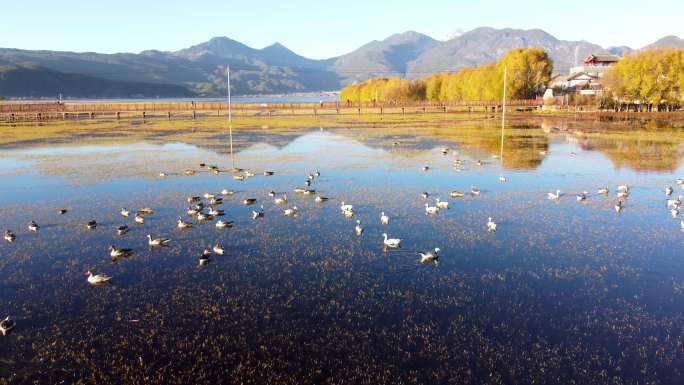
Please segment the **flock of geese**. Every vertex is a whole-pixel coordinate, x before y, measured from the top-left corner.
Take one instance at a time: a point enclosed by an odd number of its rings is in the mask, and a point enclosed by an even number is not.
[[[214,207],[222,204],[235,191],[223,188],[220,195],[206,192],[203,196],[192,196],[187,198],[188,207],[185,213],[189,216],[196,218],[198,222],[215,221],[215,226],[220,229],[232,227],[233,222],[221,219],[225,214],[224,210]],[[304,187],[295,187],[293,192],[304,195],[315,196],[315,202],[319,203],[329,201],[328,197],[319,195],[309,186],[322,174],[318,170],[307,175]],[[290,207],[287,194],[278,195],[272,191],[267,194],[273,198],[274,204],[280,208],[285,216],[297,217],[300,212],[296,205]],[[667,186],[665,192],[667,198],[667,206],[673,218],[678,217],[682,202],[682,195],[670,200],[674,190],[671,186]],[[209,263],[212,255],[224,255],[225,249],[219,242],[212,247],[205,248],[200,255],[198,263],[203,266]],[[617,213],[622,213],[625,200],[629,197],[630,185],[617,185],[617,200],[614,208]],[[436,215],[441,210],[449,208],[449,202],[436,198],[434,206],[427,202],[423,204],[426,215]],[[95,286],[108,282],[113,278],[104,273],[96,274],[89,270],[85,273],[88,284]],[[441,249],[437,247],[432,250],[419,253],[419,262],[423,264],[437,263]],[[134,250],[111,245],[109,249],[110,257],[114,260],[132,255]],[[134,222],[141,225],[145,223],[145,217],[154,214],[153,208],[145,207],[136,211],[133,217]],[[172,240],[164,237],[154,238],[148,233],[148,244],[150,248],[167,246]],[[400,248],[402,240],[398,238],[391,238],[383,231],[383,247],[388,248]],[[6,336],[16,325],[15,321],[7,317],[0,322],[0,333]],[[248,170],[233,168],[233,179],[243,180],[256,175]],[[354,205],[341,201],[340,210],[345,217],[350,218],[354,216]],[[194,227],[195,223],[185,220],[179,215],[176,226],[182,230]],[[494,233],[497,229],[497,223],[490,216],[485,224],[486,231]],[[264,217],[264,207],[262,204],[258,210],[252,210],[251,218],[255,220]],[[563,195],[560,190],[547,193],[548,200],[559,201]],[[381,226],[389,225],[390,216],[383,210],[379,218]],[[10,229],[4,232],[4,241],[15,242],[16,236]],[[364,231],[361,220],[357,219],[354,231],[360,237]],[[38,232],[40,227],[34,220],[27,224],[28,231]],[[199,167],[205,167],[216,175],[221,172],[217,166],[211,166],[201,163]],[[576,201],[581,202],[587,200],[589,193],[585,191],[576,195]],[[119,236],[127,233],[130,228],[126,225],[115,227]],[[482,192],[473,185],[468,193],[473,196],[479,196]],[[466,193],[459,191],[452,191],[449,195],[453,198],[464,197]],[[257,198],[246,198],[241,203],[245,205],[255,205]],[[86,229],[95,229],[98,224],[94,219],[85,224]],[[124,207],[120,211],[121,216],[128,218],[132,215],[131,211]],[[609,195],[609,187],[602,187],[597,190],[598,195]],[[459,170],[464,161],[456,159],[453,166]],[[677,179],[675,183],[684,189],[684,179]],[[196,170],[185,170],[185,175],[196,175]],[[263,176],[273,176],[275,171],[264,171]],[[422,192],[421,197],[426,201],[429,197],[428,192]],[[62,215],[67,214],[67,209],[60,209],[57,214]],[[430,166],[425,165],[421,170],[430,171]],[[159,177],[165,177],[169,174],[160,172]],[[502,176],[498,179],[502,182],[508,181]],[[442,149],[443,154],[448,153],[448,149]],[[680,226],[684,231],[684,219]],[[478,160],[478,165],[484,164]]]

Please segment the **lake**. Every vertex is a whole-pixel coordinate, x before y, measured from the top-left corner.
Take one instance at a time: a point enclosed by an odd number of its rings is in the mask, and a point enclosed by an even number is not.
[[[513,117],[507,128],[502,153],[497,121],[467,120],[428,125],[396,124],[355,124],[348,127],[256,127],[235,129],[233,157],[225,126],[202,128],[145,130],[145,125],[92,129],[66,126],[45,133],[38,128],[0,126],[0,231],[13,230],[17,240],[0,243],[0,317],[12,316],[17,326],[0,340],[0,383],[266,383],[293,384],[320,383],[486,383],[671,384],[684,382],[684,233],[666,203],[684,191],[674,180],[684,177],[684,133],[681,122],[632,123]],[[219,206],[233,227],[222,229],[187,215],[188,197],[211,193],[220,196],[223,189],[233,190]],[[85,279],[87,270],[113,277],[106,285],[90,286]],[[212,254],[205,265],[198,263],[203,251],[219,243],[225,247],[224,255]],[[435,198],[449,202],[449,208],[427,216],[424,204],[435,205]],[[618,184],[631,186],[620,213],[616,212]],[[131,256],[111,259],[109,245],[133,249]],[[172,239],[166,247],[149,248],[146,235]],[[134,224],[133,214],[143,206],[154,209],[142,224]],[[419,253],[441,248],[437,262],[421,263]],[[401,240],[401,248],[383,248],[383,233]],[[314,171],[311,196],[295,192]],[[255,173],[241,181],[233,179],[233,166]],[[270,191],[287,196],[288,205],[276,205]],[[195,226],[181,231],[175,224],[179,217]],[[339,210],[342,203],[354,205],[352,218]],[[297,206],[297,216],[284,216],[284,208]],[[489,216],[498,224],[495,232],[486,231]],[[41,226],[37,233],[26,229],[32,219]],[[120,236],[114,228],[127,224],[131,230]],[[558,189],[563,193],[556,201],[546,197]],[[359,236],[354,230],[359,219],[365,231]],[[389,217],[388,225],[380,224],[381,211]],[[133,213],[128,218],[119,213],[124,206]],[[675,188],[672,197],[664,195],[667,185]],[[216,175],[205,166],[215,165],[222,171]],[[84,226],[90,220],[98,221],[95,230]],[[251,218],[263,204],[263,217]],[[316,203],[317,194],[330,200]],[[254,206],[241,203],[256,197]],[[606,185],[609,194],[596,193]],[[586,200],[575,198],[586,190]],[[465,195],[451,198],[452,190]]]

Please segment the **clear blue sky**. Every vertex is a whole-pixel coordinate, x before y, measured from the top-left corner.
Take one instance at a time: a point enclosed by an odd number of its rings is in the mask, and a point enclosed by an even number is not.
[[[541,28],[561,39],[570,40],[586,40],[603,45],[627,45],[638,48],[666,35],[684,36],[684,0],[636,1],[629,0],[557,1],[398,0],[388,1],[358,0],[315,1],[281,0],[211,1],[207,0],[165,1],[125,0],[109,1],[87,0],[36,0],[8,1],[0,7],[0,47],[101,52],[137,52],[147,49],[176,50],[205,41],[214,36],[228,36],[258,49],[278,41],[301,55],[313,58],[327,58],[348,52],[371,40],[381,40],[393,33],[414,30],[442,40],[458,32],[482,26],[522,28]]]

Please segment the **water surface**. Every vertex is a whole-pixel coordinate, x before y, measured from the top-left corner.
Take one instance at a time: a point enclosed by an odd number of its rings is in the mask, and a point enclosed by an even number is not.
[[[593,123],[517,121],[508,128],[501,161],[497,124],[486,123],[420,128],[392,127],[245,129],[234,132],[235,154],[231,160],[227,132],[220,130],[126,134],[101,131],[22,140],[9,138],[0,142],[0,227],[16,232],[17,241],[0,243],[0,316],[12,315],[18,327],[0,341],[0,383],[48,383],[299,383],[679,383],[683,381],[684,234],[666,207],[665,186],[671,185],[684,174],[681,127],[638,129],[618,125],[596,131]],[[174,226],[178,217],[195,221],[186,215],[186,197],[226,189],[236,190],[220,207],[235,226],[218,230],[211,221],[182,232]],[[291,191],[317,168],[321,173],[311,187],[331,200],[322,203]],[[118,214],[121,206],[133,210],[149,206],[155,211],[142,226]],[[300,215],[288,218],[266,193],[286,194]],[[227,248],[224,256],[213,256],[208,266],[197,266],[200,253],[219,241]],[[89,288],[84,273],[88,270],[113,276],[111,284]],[[614,211],[618,183],[633,187],[621,215]],[[424,204],[437,198],[449,201],[450,207],[433,216],[425,216]],[[442,251],[438,264],[420,264],[418,253],[439,247]],[[134,249],[133,256],[112,261],[107,249],[110,244]],[[145,235],[172,238],[170,247],[149,250]],[[402,239],[402,248],[383,250],[381,233]],[[232,164],[258,174],[241,182],[232,178]],[[472,185],[482,190],[481,196],[450,197],[451,190],[469,191]],[[338,208],[343,201],[354,205],[354,218],[345,218]],[[546,200],[546,193],[560,189],[565,195],[557,202]],[[498,231],[489,234],[484,226],[490,215],[498,224]],[[216,176],[198,164],[213,164],[226,171]],[[250,213],[263,204],[265,217],[252,221]],[[113,228],[127,223],[132,230],[120,237]],[[36,234],[25,229],[31,219],[42,225]],[[590,197],[579,204],[573,194],[587,190]],[[355,219],[363,221],[363,236],[354,233]],[[390,225],[380,225],[380,211],[390,215]],[[84,223],[95,218],[99,227],[87,231]],[[240,203],[247,197],[259,200],[254,207]],[[603,185],[611,189],[609,196],[595,194]],[[453,159],[464,160],[460,170],[452,168]],[[195,176],[183,175],[186,168],[199,171]],[[275,176],[261,176],[263,170],[275,170]]]

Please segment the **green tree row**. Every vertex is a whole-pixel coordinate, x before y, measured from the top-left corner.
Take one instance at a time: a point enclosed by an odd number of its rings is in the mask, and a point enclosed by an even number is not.
[[[604,75],[604,85],[613,97],[619,101],[634,102],[649,104],[681,104],[684,97],[684,50],[674,49],[650,49],[633,54],[629,54],[625,56]]]
[[[508,68],[507,87],[507,97],[511,99],[522,99],[533,98],[541,92],[550,80],[553,62],[542,48],[511,49],[496,62],[476,67],[462,69],[456,72],[437,73],[418,80],[406,80],[398,77],[370,79],[364,82],[350,85],[342,89],[340,96],[341,101],[361,102],[408,101],[453,101],[476,100],[500,100],[503,95],[503,80],[504,68]]]

